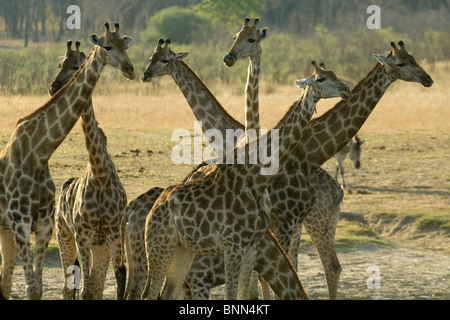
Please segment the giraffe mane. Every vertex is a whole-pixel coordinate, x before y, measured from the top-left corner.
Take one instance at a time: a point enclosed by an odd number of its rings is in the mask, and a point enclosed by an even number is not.
[[[291,106],[285,114],[273,128],[274,129],[278,129],[282,126],[284,121],[290,116],[301,103],[303,99],[303,96],[302,96],[291,105]]]
[[[102,128],[98,127],[98,129],[102,138],[104,141],[105,145],[107,145],[107,137]]]
[[[19,118],[19,119],[16,123],[16,127],[26,120],[29,120],[33,118],[38,114],[46,111],[49,107],[53,105],[53,103],[58,100],[60,96],[64,95],[65,92],[70,85],[74,82],[78,75],[82,70],[84,70],[85,65],[93,53],[95,49],[95,45],[94,48],[92,48],[91,52],[88,57],[87,57],[83,63],[68,82],[52,97],[45,104],[26,116]]]

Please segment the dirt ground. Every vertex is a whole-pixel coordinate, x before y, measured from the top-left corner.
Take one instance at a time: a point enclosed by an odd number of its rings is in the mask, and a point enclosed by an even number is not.
[[[450,257],[448,253],[422,248],[424,241],[415,241],[407,243],[403,242],[389,246],[364,245],[350,247],[338,246],[338,256],[343,270],[340,279],[338,294],[338,299],[390,299],[402,300],[429,299],[450,299]],[[323,270],[318,256],[313,246],[309,245],[302,245],[299,257],[299,275],[311,299],[328,299],[328,293]],[[47,259],[47,267],[44,272],[44,289],[43,300],[62,300],[61,289],[63,282],[63,275],[58,256],[53,255],[52,259]],[[23,270],[19,265],[15,269],[11,299],[26,299],[25,284]],[[109,270],[103,298],[110,299],[115,299],[115,284],[112,270]],[[211,299],[223,299],[223,286],[213,290]],[[378,267],[379,273],[379,287],[374,278],[376,274],[367,269],[372,266]],[[372,285],[372,289],[368,288],[368,282]]]

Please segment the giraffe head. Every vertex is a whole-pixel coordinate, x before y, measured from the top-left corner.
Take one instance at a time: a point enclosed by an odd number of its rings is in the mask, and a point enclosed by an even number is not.
[[[72,40],[67,40],[67,47],[65,56],[60,57],[60,61],[57,66],[60,70],[53,81],[48,91],[48,95],[52,96],[62,88],[72,78],[75,73],[84,62],[86,58],[85,54],[79,50],[80,42],[76,40],[76,48],[74,51],[72,48]]]
[[[351,142],[349,154],[350,159],[351,159],[356,169],[360,169],[361,164],[360,160],[362,148],[361,150],[362,143],[363,145],[365,141],[361,140],[358,136],[359,135],[355,135],[354,139]]]
[[[341,97],[344,99],[348,99],[352,97],[352,95],[348,86],[344,84],[341,80],[337,78],[333,71],[325,69],[325,65],[322,63],[319,67],[314,60],[310,63],[314,66],[314,71],[311,75],[304,79],[298,80],[296,82],[297,87],[301,88],[305,88],[308,86],[310,86],[312,90],[314,99],[317,101],[321,99],[337,97]]]
[[[150,58],[149,63],[141,78],[142,82],[149,82],[153,77],[157,77],[171,74],[174,69],[174,62],[183,60],[188,54],[189,52],[175,53],[171,50],[169,46],[171,42],[169,39],[163,40],[164,39],[159,39],[156,47],[154,52]]]
[[[233,66],[237,60],[244,59],[248,57],[252,57],[256,55],[261,54],[261,49],[260,42],[265,39],[267,35],[268,29],[267,27],[261,29],[257,29],[257,25],[260,19],[255,18],[253,25],[249,25],[250,20],[247,16],[241,29],[233,38],[234,42],[229,52],[223,58],[225,66],[229,67]]]
[[[424,87],[430,87],[433,83],[432,79],[416,61],[414,57],[408,53],[402,40],[400,41],[397,48],[394,42],[390,43],[392,50],[385,56],[377,54],[373,55],[387,70],[393,80],[401,79],[405,81],[421,83]]]
[[[133,39],[128,35],[120,36],[118,23],[114,23],[114,30],[110,32],[109,24],[105,22],[105,32],[98,36],[94,33],[89,35],[89,39],[94,46],[99,46],[101,49],[99,53],[99,57],[103,64],[108,64],[117,69],[121,70],[125,77],[130,80],[133,80],[135,75],[133,66],[126,52],[129,44]]]

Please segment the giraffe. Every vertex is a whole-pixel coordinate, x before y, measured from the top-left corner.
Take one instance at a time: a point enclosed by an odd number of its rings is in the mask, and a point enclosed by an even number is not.
[[[84,282],[83,299],[101,299],[102,297],[108,263],[111,255],[117,283],[117,296],[122,298],[125,285],[126,270],[122,264],[120,234],[119,226],[123,210],[127,202],[126,193],[117,173],[114,164],[107,151],[107,139],[102,129],[98,127],[94,112],[91,97],[89,103],[81,115],[82,128],[89,157],[89,161],[85,171],[81,176],[67,180],[62,186],[56,212],[57,236],[63,269],[66,281],[69,275],[66,271],[69,266],[73,265],[78,251],[81,257]],[[76,42],[76,50],[67,51],[59,72],[49,91],[50,93],[57,92],[73,74],[73,70],[77,70],[83,61],[77,61],[77,57],[85,57],[84,53],[79,51],[80,42]],[[65,282],[62,291],[64,299],[74,298]],[[93,261],[92,270],[89,270],[89,250],[91,250]]]
[[[123,50],[125,41],[130,41],[130,37],[124,36],[121,47],[117,48],[118,33],[110,33],[108,24],[107,31],[103,36],[91,35],[92,39],[103,46],[96,45],[93,52],[83,65],[69,82],[45,104],[30,114],[18,120],[11,137],[6,146],[0,154],[0,215],[2,254],[4,259],[1,283],[2,296],[8,299],[11,286],[11,278],[15,260],[18,253],[23,265],[27,286],[27,298],[32,299],[40,299],[42,295],[42,271],[44,254],[51,236],[54,223],[54,210],[47,211],[42,205],[48,203],[48,199],[44,199],[49,193],[42,193],[42,177],[46,175],[48,160],[68,134],[75,124],[86,106],[103,68],[107,64],[121,70],[127,78],[135,78],[132,66]],[[33,230],[36,234],[34,266],[31,255],[30,236]],[[109,52],[104,47],[108,47]]]
[[[344,171],[343,162],[348,154],[356,169],[359,169],[361,165],[360,161],[361,151],[361,147],[364,141],[359,138],[357,134],[353,139],[349,141],[349,143],[336,153],[334,157],[337,161],[335,174],[335,178],[337,181],[339,172],[341,173],[343,187],[346,188],[344,176]]]
[[[166,46],[164,47],[160,46],[165,42],[160,40],[155,51],[150,60],[151,61],[147,69],[144,73],[142,77],[142,81],[149,81],[152,77],[161,75],[166,74],[171,74],[174,78],[177,83],[183,83],[183,79],[186,79],[185,74],[193,74],[192,73],[187,66],[179,61],[186,56],[186,53],[178,54],[173,53],[168,47],[168,44],[171,42],[166,41]],[[185,92],[182,90],[185,95],[188,99],[193,97],[197,100],[199,100],[200,104],[209,105],[213,104],[218,105],[209,90],[204,90],[200,92],[195,92],[198,89],[200,81],[194,81],[194,85],[192,82],[188,84],[188,88]],[[206,175],[205,178],[199,179],[194,180],[189,183],[193,183],[196,182],[200,185],[203,185],[203,180],[207,181],[217,175],[213,173],[218,171],[220,173],[222,172],[216,168],[220,169],[224,167],[219,165],[212,170],[214,172]],[[158,212],[158,202],[164,203],[165,198],[164,191],[153,208],[152,211],[147,219],[147,222],[151,221],[152,212]],[[288,137],[295,141],[295,137],[298,137],[299,131],[298,123],[296,123],[296,129],[294,133]],[[342,85],[338,88],[333,87],[333,94],[338,97],[341,92],[337,92],[343,89]],[[177,186],[173,188],[173,191],[166,192],[168,198],[171,200],[171,193],[178,193]],[[307,95],[308,99],[307,105],[310,106],[314,98],[312,93]],[[294,107],[287,113],[290,115],[295,114]],[[210,94],[211,99],[205,99],[204,94]],[[333,86],[334,82],[330,81],[332,83],[326,83],[325,87],[329,86]],[[146,235],[150,235],[148,224],[146,230]],[[146,240],[149,245],[155,241]],[[149,276],[147,284],[149,284],[152,280]],[[155,295],[153,291],[149,296],[151,297]],[[286,159],[285,158],[286,154],[283,154],[282,160]],[[345,93],[348,93],[348,87],[344,87],[346,88]],[[215,115],[220,117],[221,115],[216,112]],[[149,257],[153,256],[148,252],[147,256]],[[144,292],[144,297],[147,297],[147,292]],[[226,256],[225,258],[226,263],[229,262]],[[167,208],[166,204],[161,211]],[[314,80],[310,79],[309,85]],[[195,112],[200,110],[193,110],[195,114]],[[289,118],[287,115],[284,119]],[[284,164],[284,161],[279,162]],[[161,282],[163,280],[157,279]],[[195,95],[196,94],[199,96],[195,97]],[[191,95],[193,91],[194,95]],[[302,105],[304,102],[302,99]],[[187,182],[186,185],[190,185]],[[181,186],[180,189],[184,189]],[[268,180],[270,183],[271,179]],[[224,268],[227,270],[227,267]],[[290,146],[292,147],[292,143]]]
[[[334,234],[337,227],[338,219],[331,219],[331,217],[339,216],[343,193],[340,187],[325,170],[320,168],[310,175],[306,186],[304,180],[299,180],[299,186],[313,188],[316,198],[310,207],[304,206],[304,210],[296,220],[286,218],[290,215],[288,210],[282,211],[276,214],[272,214],[271,228],[275,231],[277,237],[284,239],[285,250],[290,253],[290,257],[297,269],[298,264],[297,259],[300,238],[305,216],[311,216],[308,220],[309,228],[313,242],[319,244],[316,248],[319,252],[327,279],[330,299],[336,299],[337,284],[340,272],[340,267],[334,247]],[[247,16],[240,31],[233,37],[234,42],[230,50],[223,58],[226,67],[232,67],[238,59],[250,58],[250,63],[246,88],[246,114],[251,106],[251,111],[257,115],[253,118],[254,123],[245,122],[245,133],[250,129],[256,130],[260,128],[259,115],[258,82],[253,79],[260,76],[251,74],[252,60],[256,57],[259,62],[262,50],[259,44],[267,35],[267,27],[260,30],[255,27],[260,20],[256,17],[253,25],[249,26],[250,20]],[[267,286],[262,280],[263,297],[270,297]],[[324,233],[323,228],[331,228],[334,232]],[[334,221],[333,225],[324,225],[330,221]],[[326,70],[325,65],[321,63],[322,70]],[[253,82],[254,86],[249,86],[248,82]],[[287,229],[286,223],[291,224]],[[286,208],[290,207],[286,202]],[[287,189],[284,193],[289,194]],[[278,212],[273,209],[273,213]],[[257,286],[253,286],[254,291]]]
[[[186,98],[194,114],[201,124],[207,139],[211,141],[207,134],[212,129],[217,129],[226,137],[226,130],[230,128],[244,132],[244,126],[229,115],[209,90],[197,76],[182,60],[189,53],[174,53],[169,50],[165,51],[160,48],[164,42],[161,38],[155,52],[151,58],[155,67],[157,60],[166,67],[155,70],[148,68],[141,80],[148,80],[152,78],[169,74],[174,80]],[[310,206],[311,197],[307,190],[303,192],[298,191],[299,185],[304,179],[302,175],[298,173],[297,169],[293,166],[290,171],[278,173],[269,191],[272,202],[272,215],[276,215],[274,220],[285,222],[286,229],[277,233],[286,236],[278,238],[283,248],[289,248],[290,235],[295,231],[286,228],[294,226],[298,218],[307,213]],[[341,194],[324,208],[313,207],[312,211],[318,213],[334,210],[341,201],[343,196],[339,185],[334,182],[334,186]],[[223,146],[212,140],[215,150],[223,148],[234,144],[226,142]],[[327,202],[323,200],[317,202],[322,205]],[[298,245],[292,245],[294,251]],[[331,178],[324,183],[330,183]],[[287,210],[290,214],[284,214]],[[322,232],[316,236],[322,236]]]

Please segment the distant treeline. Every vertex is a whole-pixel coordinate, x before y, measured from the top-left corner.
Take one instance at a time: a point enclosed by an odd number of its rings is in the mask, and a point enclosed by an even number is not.
[[[142,71],[155,47],[158,38],[169,38],[173,41],[171,47],[174,52],[187,51],[191,52],[185,60],[209,86],[218,83],[231,84],[245,81],[247,69],[243,64],[230,70],[223,65],[222,58],[232,44],[232,37],[239,29],[246,15],[240,13],[237,0],[203,0],[125,1],[113,0],[105,1],[63,0],[15,1],[0,0],[0,38],[0,91],[4,94],[44,94],[57,71],[56,66],[58,59],[65,51],[65,40],[72,39],[82,40],[82,49],[87,55],[91,48],[86,34],[103,32],[103,21],[120,21],[121,32],[134,38],[129,50],[129,55],[138,73]],[[307,76],[311,71],[310,60],[322,61],[344,79],[356,81],[367,73],[375,62],[371,53],[383,53],[390,49],[389,42],[403,40],[408,50],[419,60],[433,64],[437,61],[450,60],[450,27],[448,1],[433,0],[427,1],[400,0],[396,1],[324,0],[294,0],[272,1],[248,0],[246,10],[252,18],[258,15],[260,27],[269,27],[269,34],[262,44],[262,78],[267,84],[292,84],[297,78]],[[81,30],[66,30],[65,23],[68,16],[65,12],[67,5],[78,4],[82,12]],[[365,9],[373,2],[381,7],[381,30],[368,30],[365,21],[369,17]],[[5,39],[22,39],[27,18],[33,22],[29,33],[30,41],[39,42],[27,48],[3,45]],[[119,83],[125,80],[116,72],[108,71],[108,79]],[[229,6],[228,19],[220,15],[222,2]],[[22,17],[27,3],[35,7],[27,14],[33,17]],[[15,19],[15,29],[7,24]],[[15,8],[7,14],[5,8]],[[17,13],[13,20],[11,12]],[[254,13],[250,8],[258,9]]]

